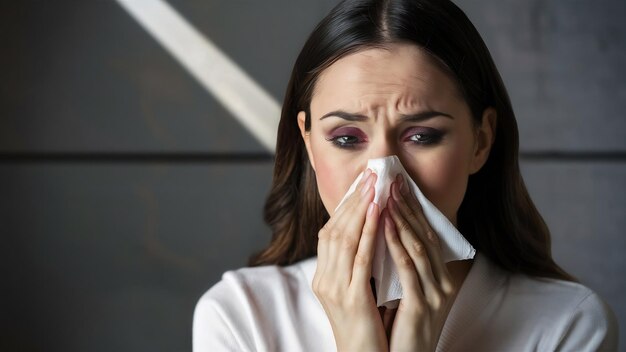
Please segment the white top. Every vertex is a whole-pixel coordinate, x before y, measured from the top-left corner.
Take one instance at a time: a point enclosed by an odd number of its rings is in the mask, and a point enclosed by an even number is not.
[[[560,280],[535,278],[522,275],[512,275],[500,269],[479,253],[459,292],[445,324],[436,351],[617,351],[617,323],[611,310],[593,291],[579,284]],[[311,289],[311,285],[316,266],[316,257],[286,267],[268,266],[242,269],[225,273],[223,279],[202,296],[195,309],[193,325],[193,348],[195,352],[210,351],[335,351],[336,347],[330,324],[322,307]]]

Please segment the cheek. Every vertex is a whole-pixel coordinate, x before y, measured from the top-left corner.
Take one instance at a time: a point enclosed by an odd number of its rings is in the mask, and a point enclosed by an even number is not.
[[[428,155],[417,161],[420,165],[412,169],[416,171],[411,175],[417,182],[420,188],[427,198],[452,221],[456,223],[456,215],[464,196],[467,185],[468,175],[468,158],[466,150],[459,149],[459,150],[446,150]]]
[[[313,147],[313,155],[316,167],[316,177],[318,190],[323,203],[328,213],[332,216],[336,208],[349,188],[363,168],[356,160],[345,160],[339,157],[337,151],[329,150],[322,151]]]
[[[336,170],[333,164],[329,163],[325,160],[316,160],[316,175],[318,190],[323,203],[328,213],[332,215],[341,198],[338,196],[344,187],[340,187],[340,182],[334,182],[337,178]]]

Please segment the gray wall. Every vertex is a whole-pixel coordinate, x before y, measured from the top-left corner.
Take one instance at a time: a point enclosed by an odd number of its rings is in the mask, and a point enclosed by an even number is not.
[[[113,0],[29,1],[0,2],[0,270],[0,350],[93,351],[129,350],[182,351],[190,349],[192,310],[198,297],[218,280],[223,271],[245,265],[248,255],[266,244],[270,235],[261,218],[262,205],[271,180],[272,158],[222,107]],[[626,321],[625,283],[626,145],[624,112],[626,108],[626,23],[626,1],[560,1],[466,0],[458,2],[484,36],[511,94],[520,125],[523,171],[529,190],[553,232],[553,253],[561,264],[607,300],[622,322]],[[281,99],[295,56],[312,27],[337,1],[270,0],[260,1],[170,0],[171,4],[266,88],[277,100]]]

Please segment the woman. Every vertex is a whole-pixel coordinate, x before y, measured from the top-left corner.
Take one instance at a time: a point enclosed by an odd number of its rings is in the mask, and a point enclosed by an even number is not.
[[[355,0],[341,2],[314,30],[297,59],[286,94],[279,128],[273,185],[265,207],[266,220],[274,232],[271,244],[251,261],[254,267],[230,272],[199,301],[194,318],[194,350],[326,351],[467,350],[614,350],[618,341],[612,313],[595,293],[577,283],[551,259],[549,231],[529,197],[519,172],[517,126],[508,96],[486,46],[466,16],[451,2],[439,0]],[[349,186],[365,168],[368,159],[397,155],[407,172],[430,201],[454,224],[479,253],[473,261],[442,262],[440,245],[419,205],[400,176],[391,186],[391,196],[386,205],[373,204],[375,175],[367,169],[355,192],[337,208]],[[404,292],[398,309],[377,308],[371,281],[375,231],[381,226]]]

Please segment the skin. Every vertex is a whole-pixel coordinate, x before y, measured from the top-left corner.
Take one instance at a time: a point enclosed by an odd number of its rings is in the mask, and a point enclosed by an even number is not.
[[[297,118],[311,164],[316,173],[317,185],[323,203],[331,218],[319,232],[318,263],[312,288],[325,309],[332,327],[338,350],[434,350],[442,328],[457,292],[471,266],[470,261],[443,263],[438,239],[424,217],[419,204],[400,177],[391,185],[391,196],[380,216],[378,205],[373,203],[375,174],[367,171],[356,191],[339,209],[335,209],[358,174],[364,170],[368,159],[397,155],[410,176],[426,196],[456,226],[458,210],[467,188],[468,176],[480,170],[487,159],[494,137],[496,114],[493,108],[484,111],[481,125],[472,124],[470,109],[450,76],[429,56],[415,45],[399,43],[381,48],[363,50],[341,58],[321,73],[312,97],[310,131],[304,130],[305,112],[300,112]],[[376,229],[383,226],[388,247],[398,270],[405,295],[397,310],[379,310],[376,306],[369,282],[373,257]]]

